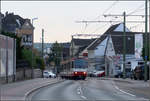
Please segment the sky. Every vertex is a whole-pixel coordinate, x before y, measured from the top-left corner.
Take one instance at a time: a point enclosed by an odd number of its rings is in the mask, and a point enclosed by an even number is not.
[[[135,15],[140,14],[144,15],[145,11],[144,10],[144,1],[121,1],[115,0],[117,1],[2,1],[1,4],[1,12],[4,13],[7,11],[10,12],[14,12],[14,14],[19,15],[24,18],[30,18],[28,19],[37,18],[35,17],[39,18],[33,22],[35,28],[34,35],[34,42],[41,42],[42,32],[42,27],[44,30],[44,42],[49,43],[56,42],[54,41],[63,42],[69,42],[71,39],[71,35],[79,33],[80,34],[103,34],[112,24],[116,24],[114,22],[110,23],[87,23],[89,24],[81,23],[76,23],[76,21],[88,20],[89,21],[99,21],[97,20],[106,21],[114,20],[119,21],[123,21],[123,17],[119,17],[117,18],[113,16],[109,17],[104,17],[103,14],[123,14],[124,10],[127,14],[130,14]],[[136,31],[144,31],[144,24],[142,23],[127,23],[127,27],[131,29],[129,30]],[[126,19],[130,21],[144,21],[145,19],[141,17],[127,17]]]

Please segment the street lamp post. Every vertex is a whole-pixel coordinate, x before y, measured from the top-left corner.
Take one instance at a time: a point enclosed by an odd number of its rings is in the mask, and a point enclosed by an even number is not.
[[[39,19],[37,18],[32,18],[32,24],[33,28],[32,39],[32,66],[31,64],[32,72],[31,74],[33,80],[34,77],[34,73],[33,69],[34,71],[33,64],[33,52],[34,40],[34,30],[33,21]]]

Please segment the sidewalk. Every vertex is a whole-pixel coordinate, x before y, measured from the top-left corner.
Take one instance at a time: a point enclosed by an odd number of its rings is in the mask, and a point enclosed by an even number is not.
[[[108,78],[106,79],[113,80],[118,87],[123,90],[129,93],[133,94],[137,96],[143,97],[149,99],[150,99],[150,81],[149,79],[146,83],[144,80],[133,80],[126,78],[128,79],[116,78]]]
[[[113,80],[113,81],[122,83],[131,84],[135,87],[135,86],[138,87],[150,87],[150,81],[149,79],[146,83],[144,80],[135,80],[128,78],[125,79],[121,78],[105,78],[108,79]]]
[[[4,100],[6,101],[11,100],[25,100],[25,98],[27,95],[28,94],[33,90],[34,90],[43,86],[47,86],[45,85],[56,83],[62,81],[62,80],[58,78],[54,79],[50,78],[35,78],[37,79],[23,81],[19,82],[12,83],[8,84],[1,85],[0,93],[1,97],[0,99],[1,101]]]

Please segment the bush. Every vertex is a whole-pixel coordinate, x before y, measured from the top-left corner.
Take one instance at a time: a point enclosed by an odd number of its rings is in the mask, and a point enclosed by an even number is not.
[[[37,56],[36,59],[36,61],[37,67],[41,69],[42,70],[46,69],[45,68],[45,66],[44,59],[41,58]]]
[[[32,66],[32,51],[28,49],[22,49],[22,58],[27,61],[28,61],[28,62],[31,68]],[[33,67],[36,67],[35,55],[33,53]]]

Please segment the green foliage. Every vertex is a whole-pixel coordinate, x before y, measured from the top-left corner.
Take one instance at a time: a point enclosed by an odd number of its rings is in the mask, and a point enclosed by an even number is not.
[[[45,66],[44,59],[40,58],[41,57],[36,57],[36,61],[37,67],[41,69],[42,70],[46,69],[45,68]]]
[[[1,34],[6,36],[10,36],[9,37],[17,39],[18,38],[15,34],[15,33],[6,32],[2,31]]]
[[[45,69],[45,66],[44,59],[40,58],[40,56],[36,56],[33,52],[33,60],[32,57],[32,51],[28,49],[23,49],[22,53],[23,57],[24,60],[28,61],[29,65],[32,66],[32,60],[33,62],[33,67],[37,68],[41,68],[39,69],[43,70]]]
[[[31,68],[32,65],[32,50],[24,48],[25,47],[21,46],[21,40],[22,38],[17,36],[13,33],[5,32],[3,30],[1,34],[7,36],[12,37],[10,38],[15,38],[16,40],[16,60],[26,60],[29,64]],[[45,68],[45,66],[44,59],[40,58],[39,56],[35,55],[34,51],[33,54],[33,67],[37,68],[41,68],[39,69],[44,70]]]
[[[22,49],[22,54],[21,52],[22,56],[22,59],[26,60],[26,62],[27,60],[31,68],[32,64],[32,51],[27,49]],[[33,67],[35,67],[36,66],[35,55],[33,55]]]
[[[51,52],[49,55],[49,60],[50,62],[54,62],[56,66],[59,66],[61,61],[62,50],[62,46],[58,43],[57,44],[57,40],[53,45],[52,43]]]

